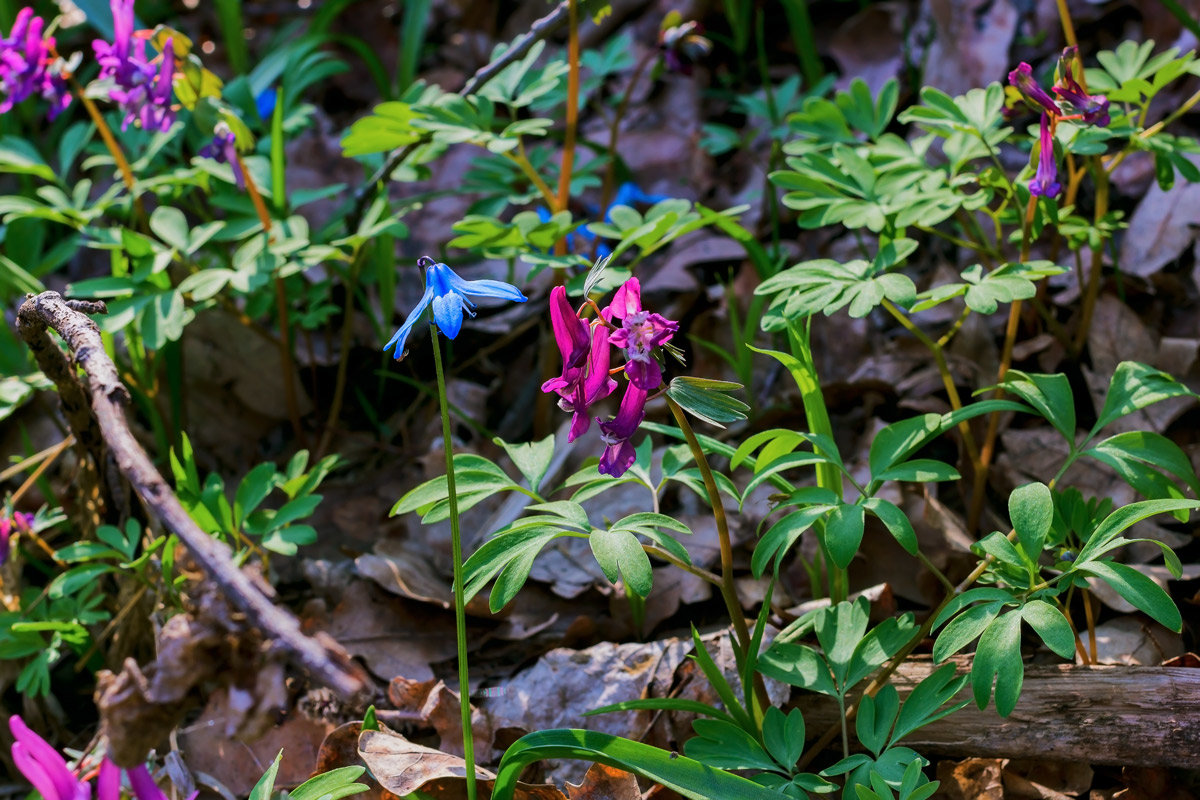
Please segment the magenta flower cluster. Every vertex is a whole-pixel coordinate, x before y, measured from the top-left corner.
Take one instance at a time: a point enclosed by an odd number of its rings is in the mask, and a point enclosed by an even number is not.
[[[1057,170],[1054,152],[1054,130],[1059,120],[1077,120],[1087,124],[1106,126],[1110,120],[1108,99],[1100,95],[1089,95],[1075,79],[1072,70],[1072,63],[1077,57],[1077,48],[1072,47],[1064,50],[1060,62],[1060,79],[1052,88],[1057,99],[1043,89],[1033,77],[1032,67],[1023,61],[1009,75],[1009,81],[1029,103],[1041,111],[1038,151],[1038,165],[1029,186],[1030,193],[1036,196],[1055,197],[1063,189],[1057,178]]]
[[[550,305],[552,328],[564,363],[562,375],[543,383],[542,391],[558,393],[560,408],[574,414],[567,441],[573,441],[589,429],[591,422],[590,406],[614,392],[619,384],[611,375],[622,370],[629,381],[615,417],[607,422],[597,418],[605,448],[598,465],[601,472],[618,478],[634,463],[636,455],[631,439],[644,418],[647,399],[662,383],[662,370],[654,355],[655,350],[670,340],[679,324],[642,308],[640,281],[632,277],[616,291],[609,306],[601,311],[600,318],[590,322],[579,317],[568,301],[565,288],[557,287],[551,292]],[[611,347],[625,355],[623,369],[610,370]]]
[[[13,512],[10,518],[0,513],[0,566],[6,562],[9,554],[11,534],[15,531],[31,531],[34,520],[33,515],[22,512]]]
[[[100,79],[114,82],[107,95],[125,114],[122,129],[137,121],[143,129],[166,132],[174,122],[175,114],[171,104],[175,59],[172,39],[167,38],[157,65],[146,56],[146,38],[134,32],[134,0],[111,0],[110,4],[114,22],[114,35],[112,44],[101,39],[93,41],[93,48],[101,68]]]
[[[91,789],[87,781],[81,779],[69,767],[60,753],[26,725],[20,716],[15,715],[9,718],[9,726],[14,738],[11,752],[14,764],[45,800],[91,800]],[[96,800],[120,800],[121,788],[121,768],[105,756],[100,766],[96,780]],[[124,770],[135,800],[168,800],[144,765]]]
[[[30,7],[26,6],[19,11],[8,37],[0,38],[0,113],[7,112],[16,104],[35,94],[42,96],[49,104],[48,116],[52,120],[69,105],[71,98],[63,72],[63,66],[54,51],[55,41],[53,37],[42,35],[46,25],[43,19],[35,15]]]

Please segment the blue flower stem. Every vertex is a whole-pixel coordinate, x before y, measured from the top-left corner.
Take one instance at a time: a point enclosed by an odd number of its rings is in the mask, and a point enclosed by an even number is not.
[[[455,479],[448,397],[437,331],[435,327],[431,330],[443,439],[443,445],[446,461],[446,474],[452,545],[453,579],[458,672],[467,796],[469,800],[476,800],[477,794],[471,713],[469,694],[462,545]]]

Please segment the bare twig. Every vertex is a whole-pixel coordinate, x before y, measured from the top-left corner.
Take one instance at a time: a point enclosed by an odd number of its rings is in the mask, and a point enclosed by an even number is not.
[[[116,465],[149,509],[183,542],[195,560],[226,597],[260,628],[269,640],[309,674],[344,697],[351,698],[365,688],[364,675],[338,644],[327,637],[323,642],[304,635],[295,616],[272,603],[267,588],[236,567],[229,548],[200,529],[190,517],[132,435],[123,411],[130,397],[103,345],[96,325],[84,314],[105,311],[103,303],[65,302],[57,292],[47,292],[27,298],[18,311],[18,331],[34,353],[43,372],[57,384],[74,434],[82,443],[98,432]],[[54,329],[65,341],[75,362],[73,366],[50,338],[46,328]],[[76,377],[74,365],[82,368],[87,378],[86,394]]]

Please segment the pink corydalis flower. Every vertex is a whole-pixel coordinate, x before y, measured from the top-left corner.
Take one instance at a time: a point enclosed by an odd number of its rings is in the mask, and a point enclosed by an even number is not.
[[[659,314],[646,311],[642,308],[640,296],[640,281],[636,278],[630,278],[615,293],[611,304],[604,312],[605,319],[617,326],[610,338],[610,343],[624,351],[626,360],[625,371],[631,382],[641,389],[648,391],[658,388],[662,381],[662,369],[652,354],[655,349],[670,340],[679,327],[678,323],[667,319]]]
[[[1044,113],[1041,115],[1040,128],[1038,165],[1035,176],[1029,185],[1030,193],[1036,196],[1055,197],[1061,192],[1061,185],[1057,179],[1057,171],[1054,152],[1054,142],[1048,115]]]
[[[13,761],[17,768],[42,796],[44,800],[91,800],[91,791],[87,783],[82,781],[69,769],[65,760],[58,751],[27,726],[19,716],[14,715],[9,718],[9,726],[15,740],[12,749]]]

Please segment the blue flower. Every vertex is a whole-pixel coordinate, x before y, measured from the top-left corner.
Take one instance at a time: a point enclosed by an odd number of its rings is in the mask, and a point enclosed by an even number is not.
[[[275,89],[269,87],[258,94],[255,99],[256,105],[256,109],[260,117],[264,122],[270,120],[273,114],[277,101],[277,93]]]
[[[418,261],[418,266],[426,268],[426,289],[421,299],[400,328],[384,348],[385,352],[394,346],[397,361],[403,357],[406,340],[413,326],[421,317],[427,308],[432,306],[434,321],[443,334],[452,340],[457,336],[462,326],[464,309],[474,317],[474,306],[467,296],[498,298],[518,302],[526,302],[528,298],[514,286],[497,280],[464,280],[444,264],[423,256]]]

